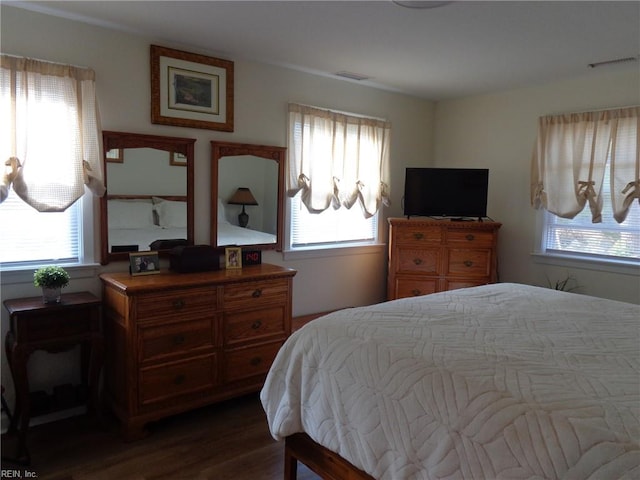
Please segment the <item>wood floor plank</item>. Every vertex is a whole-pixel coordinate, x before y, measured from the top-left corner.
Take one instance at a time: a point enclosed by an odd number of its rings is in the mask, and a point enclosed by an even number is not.
[[[118,434],[117,421],[107,418],[105,426],[100,427],[89,417],[76,417],[30,428],[27,439],[32,461],[30,466],[25,467],[3,460],[1,469],[21,472],[24,479],[29,471],[40,480],[266,480],[281,480],[283,475],[284,442],[275,442],[269,434],[266,419],[257,395],[243,397],[164,419],[150,426],[150,435],[138,442],[124,443]],[[298,480],[316,480],[320,478],[304,466],[298,465]],[[2,443],[3,457],[10,455],[11,438],[3,434]]]

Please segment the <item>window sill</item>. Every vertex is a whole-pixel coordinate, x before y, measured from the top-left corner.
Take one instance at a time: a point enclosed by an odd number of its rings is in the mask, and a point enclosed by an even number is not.
[[[33,277],[34,271],[39,267],[33,266],[28,267],[22,267],[2,268],[0,271],[0,282],[2,285],[33,284]],[[100,264],[84,264],[82,265],[62,265],[68,272],[72,280],[88,278],[95,278],[100,272]]]
[[[360,244],[356,245],[343,245],[339,247],[310,247],[305,249],[301,248],[293,250],[287,250],[283,251],[283,258],[286,260],[294,260],[316,258],[325,258],[341,256],[347,256],[382,253],[386,251],[387,245],[382,243],[364,245]]]
[[[566,267],[578,268],[627,275],[637,276],[640,275],[640,264],[636,262],[621,260],[595,258],[586,256],[543,253],[532,253],[533,260],[537,263]]]

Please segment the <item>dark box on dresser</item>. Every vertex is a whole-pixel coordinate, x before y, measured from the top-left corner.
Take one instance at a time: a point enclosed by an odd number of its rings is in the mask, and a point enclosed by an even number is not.
[[[224,253],[224,249],[215,248],[209,245],[194,245],[192,246],[182,246],[174,247],[170,252],[170,269],[177,272],[185,273],[220,270],[220,256]]]

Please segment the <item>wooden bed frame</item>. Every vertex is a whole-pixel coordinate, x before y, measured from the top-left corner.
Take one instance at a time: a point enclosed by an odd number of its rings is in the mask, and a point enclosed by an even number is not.
[[[312,440],[309,436],[303,433],[296,433],[285,438],[284,471],[284,480],[297,480],[297,462],[299,461],[326,480],[375,480],[374,478],[356,467],[338,455]]]

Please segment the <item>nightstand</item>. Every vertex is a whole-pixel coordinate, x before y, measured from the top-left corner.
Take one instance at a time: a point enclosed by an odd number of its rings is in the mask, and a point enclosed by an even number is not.
[[[16,395],[16,401],[9,432],[18,434],[18,442],[16,460],[26,464],[30,460],[26,445],[26,435],[31,414],[31,407],[27,366],[30,355],[37,350],[42,350],[52,353],[67,351],[80,343],[82,347],[82,382],[89,389],[88,404],[89,410],[100,414],[100,398],[99,379],[102,366],[104,349],[101,325],[101,302],[97,297],[88,292],[62,294],[60,303],[45,304],[41,296],[6,300],[4,304],[10,316],[10,329],[7,333],[5,341],[6,354],[14,383]]]

